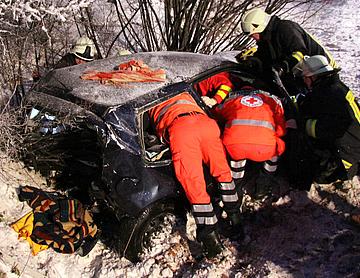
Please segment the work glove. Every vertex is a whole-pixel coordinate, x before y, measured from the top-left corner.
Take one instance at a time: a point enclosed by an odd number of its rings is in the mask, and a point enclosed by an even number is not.
[[[251,73],[261,73],[263,70],[263,65],[260,59],[256,57],[248,57],[244,60],[239,60],[237,59],[237,61],[241,69],[245,71],[249,71]],[[236,58],[238,57],[234,57]]]
[[[206,106],[209,106],[207,107],[211,108],[217,104],[217,102],[214,98],[210,98],[206,96],[203,96],[201,97]]]
[[[297,106],[301,106],[303,103],[305,99],[306,95],[304,93],[300,93],[295,96],[295,100],[294,102],[295,102],[299,105]]]
[[[281,61],[279,62],[274,64],[273,67],[278,73],[280,77],[285,73],[287,73],[289,71],[288,67],[288,63],[285,61]]]
[[[289,129],[289,128],[292,129],[297,129],[298,127],[297,128],[297,123],[295,119],[291,118],[293,119],[288,119],[286,122],[286,128]]]

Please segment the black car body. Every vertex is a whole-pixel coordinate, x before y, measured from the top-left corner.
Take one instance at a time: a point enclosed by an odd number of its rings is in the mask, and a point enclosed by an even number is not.
[[[155,52],[153,53],[141,53],[99,60],[81,65],[54,70],[44,77],[27,96],[26,103],[41,114],[54,115],[46,120],[48,128],[43,133],[43,138],[57,137],[74,129],[70,125],[66,125],[62,119],[69,119],[82,127],[78,133],[69,140],[73,143],[87,130],[96,138],[92,145],[86,146],[82,144],[75,147],[75,152],[80,153],[79,156],[68,154],[65,163],[69,169],[63,181],[67,182],[79,174],[78,168],[73,165],[83,164],[88,180],[78,176],[78,180],[87,182],[89,187],[115,212],[118,219],[126,222],[126,229],[134,231],[131,227],[137,227],[131,237],[139,237],[131,241],[135,246],[131,252],[123,252],[131,259],[135,258],[143,246],[143,238],[146,231],[145,225],[152,223],[150,217],[154,217],[173,208],[172,204],[180,200],[183,202],[182,190],[174,174],[170,155],[165,146],[158,143],[149,147],[147,142],[149,133],[153,133],[146,112],[152,107],[182,92],[190,92],[201,107],[206,108],[194,88],[193,84],[222,71],[231,72],[243,80],[253,83],[254,78],[240,69],[237,63],[223,56],[175,52]],[[83,80],[79,77],[88,70],[110,71],[118,65],[133,59],[142,61],[153,69],[165,69],[167,82],[131,83],[120,86],[105,85],[95,81]],[[86,158],[82,157],[81,148],[87,148]],[[59,125],[67,128],[58,129]],[[53,166],[49,162],[49,170]]]

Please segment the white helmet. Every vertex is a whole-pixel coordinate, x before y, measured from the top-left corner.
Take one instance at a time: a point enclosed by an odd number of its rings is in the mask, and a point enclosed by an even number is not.
[[[305,56],[303,60],[298,63],[295,67],[296,71],[302,76],[308,77],[317,75],[328,72],[334,71],[334,69],[329,63],[326,57],[322,55],[316,55],[309,57],[310,56]]]
[[[271,18],[271,15],[263,11],[263,10],[259,8],[255,8],[246,12],[243,16],[241,20],[241,25],[243,32],[250,35],[256,33],[260,33],[264,31],[269,22]]]
[[[71,49],[70,53],[72,53],[77,57],[81,59],[86,61],[90,61],[94,60],[94,56],[96,53],[95,45],[93,41],[89,38],[86,36],[82,36],[84,37],[80,37],[76,42],[73,48]]]

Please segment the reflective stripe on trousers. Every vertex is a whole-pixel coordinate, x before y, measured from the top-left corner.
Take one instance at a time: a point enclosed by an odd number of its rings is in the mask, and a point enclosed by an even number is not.
[[[276,172],[278,165],[278,159],[279,157],[277,156],[272,157],[270,160],[265,161],[263,167],[265,171],[271,174],[274,174],[272,173]]]
[[[224,183],[220,183],[220,187],[221,197],[224,204],[227,203],[231,203],[238,202],[239,200],[234,181],[230,181],[232,182]]]
[[[240,179],[244,177],[246,161],[244,158],[244,160],[232,161],[234,160],[230,161],[230,165],[232,177],[234,179]]]
[[[215,225],[218,221],[216,216],[214,212],[212,204],[211,203],[209,204],[193,204],[192,206],[192,210],[195,221],[197,225]]]
[[[224,207],[225,212],[229,215],[235,213],[239,213],[241,204],[238,193],[236,189],[235,183],[236,182],[233,181],[226,183],[220,183],[220,191],[221,197]]]

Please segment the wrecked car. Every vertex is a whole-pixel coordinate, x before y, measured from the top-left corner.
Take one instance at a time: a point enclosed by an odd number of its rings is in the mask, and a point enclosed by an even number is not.
[[[237,63],[223,56],[175,52],[148,52],[98,60],[84,64],[55,70],[46,74],[27,96],[25,102],[29,110],[27,124],[28,139],[30,148],[28,160],[31,164],[57,186],[65,185],[71,190],[81,187],[89,191],[90,204],[95,201],[101,203],[113,212],[120,224],[119,234],[118,252],[131,260],[137,260],[143,249],[149,246],[149,237],[163,221],[166,215],[175,213],[177,208],[186,206],[183,190],[175,177],[169,148],[158,140],[147,112],[151,108],[183,92],[189,92],[203,109],[207,109],[195,89],[195,84],[211,76],[224,71],[230,72],[235,76],[252,84],[254,78],[246,72],[240,69]],[[148,82],[126,83],[118,85],[104,84],[96,80],[84,80],[79,77],[92,70],[103,71],[111,71],[118,65],[131,60],[140,60],[153,69],[163,69],[167,77],[164,82]]]

